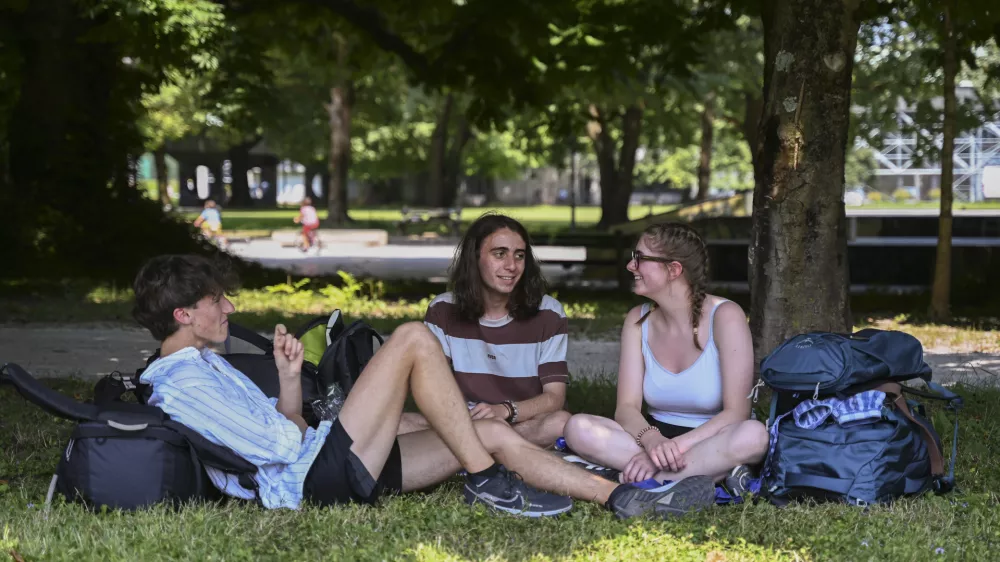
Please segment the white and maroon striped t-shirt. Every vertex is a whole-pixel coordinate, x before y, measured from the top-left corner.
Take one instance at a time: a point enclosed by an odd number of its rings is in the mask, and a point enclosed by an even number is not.
[[[541,394],[543,384],[569,382],[566,358],[568,339],[568,321],[560,303],[550,296],[544,295],[538,315],[524,321],[515,321],[509,316],[496,320],[480,319],[477,324],[460,319],[451,293],[447,292],[434,299],[429,305],[424,322],[440,341],[445,353],[451,361],[456,380],[467,400],[495,404],[507,400],[519,401],[529,399]]]

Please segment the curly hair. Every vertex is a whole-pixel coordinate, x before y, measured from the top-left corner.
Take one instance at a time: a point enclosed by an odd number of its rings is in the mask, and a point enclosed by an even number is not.
[[[173,311],[177,308],[192,307],[205,296],[217,296],[234,293],[239,283],[237,275],[226,261],[215,261],[199,255],[161,255],[151,259],[142,266],[133,283],[135,302],[132,313],[137,322],[149,331],[155,339],[162,341],[177,331],[179,327],[173,317]]]
[[[450,273],[450,286],[459,315],[462,319],[475,323],[483,316],[485,309],[482,295],[484,283],[479,270],[479,259],[483,241],[496,231],[506,228],[519,235],[525,241],[525,264],[523,273],[512,293],[508,305],[508,312],[515,320],[524,320],[535,316],[547,291],[547,284],[542,274],[540,265],[533,253],[530,238],[524,226],[516,220],[501,214],[490,213],[482,216],[470,225],[457,249]]]
[[[646,228],[641,235],[651,250],[680,263],[683,268],[683,274],[690,287],[689,297],[694,343],[698,350],[702,349],[698,339],[698,331],[709,275],[709,257],[706,243],[699,233],[693,228],[685,224],[677,223],[662,223],[652,225]],[[655,306],[655,304],[646,315],[639,319],[638,324],[644,322]]]

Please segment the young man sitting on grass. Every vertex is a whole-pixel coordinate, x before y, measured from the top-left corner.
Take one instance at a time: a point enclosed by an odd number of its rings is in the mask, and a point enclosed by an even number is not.
[[[499,419],[510,423],[519,434],[536,445],[550,448],[562,433],[570,415],[564,408],[568,379],[567,361],[568,322],[560,302],[546,294],[546,284],[531,247],[527,230],[517,221],[506,216],[487,214],[475,221],[466,232],[451,268],[451,291],[438,296],[429,305],[424,322],[439,341],[451,365],[455,379],[467,402],[473,419]],[[428,428],[427,420],[417,414],[405,413],[399,433]]]
[[[571,499],[532,487],[603,504],[621,518],[647,514],[675,515],[713,504],[715,490],[709,477],[692,477],[672,485],[648,489],[612,483],[565,462],[525,440],[507,424],[495,419],[472,420],[437,339],[423,324],[414,322],[398,327],[360,375],[335,421],[309,427],[303,419],[300,374],[304,347],[279,324],[274,331],[274,354],[280,382],[279,398],[269,399],[245,376],[209,348],[224,343],[233,306],[227,297],[237,287],[234,275],[200,255],[157,256],[144,265],[134,281],[134,317],[161,342],[161,356],[142,373],[141,382],[152,385],[150,403],[215,443],[229,448],[259,468],[256,477],[260,502],[267,508],[298,508],[303,501],[321,505],[355,502],[374,504],[382,495],[428,488],[466,469],[464,492],[467,503],[481,502],[496,510],[533,517],[564,513],[572,507]],[[411,392],[431,429],[396,436],[407,392]],[[211,482],[227,495],[252,500],[254,492],[239,485],[236,479],[209,467]]]

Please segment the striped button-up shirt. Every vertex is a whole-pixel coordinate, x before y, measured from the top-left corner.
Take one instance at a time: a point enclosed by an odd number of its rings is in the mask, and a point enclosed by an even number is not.
[[[256,479],[262,504],[268,508],[298,508],[303,498],[303,486],[307,473],[329,434],[331,422],[322,421],[317,429],[308,428],[304,437],[297,426],[276,410],[277,399],[270,399],[244,375],[211,350],[188,347],[153,362],[141,375],[141,382],[152,385],[153,391],[148,403],[164,410],[172,419],[189,427],[217,445],[228,447],[258,468]],[[254,492],[239,485],[237,478],[206,466],[211,482],[225,494],[244,499],[254,499]]]

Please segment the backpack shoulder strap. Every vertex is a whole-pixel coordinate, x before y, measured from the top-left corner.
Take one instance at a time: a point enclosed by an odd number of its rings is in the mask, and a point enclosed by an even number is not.
[[[928,428],[921,423],[915,418],[910,410],[902,391],[902,386],[898,383],[884,383],[874,388],[886,393],[890,398],[898,411],[911,422],[920,428],[923,439],[926,443],[930,459],[932,474],[937,477],[944,475],[944,466],[942,453],[938,447],[936,441]]]
[[[6,363],[0,370],[0,383],[12,384],[22,396],[30,402],[50,413],[59,417],[79,422],[86,421],[94,421],[99,419],[100,408],[94,404],[81,403],[48,387],[30,375],[26,370],[14,363]]]
[[[240,325],[230,322],[229,327],[229,335],[226,340],[224,345],[226,354],[230,353],[231,341],[233,337],[244,341],[253,345],[266,353],[273,353],[273,344],[270,340],[254,331]]]
[[[235,453],[230,449],[213,443],[197,432],[186,426],[173,420],[167,420],[163,425],[182,435],[186,438],[196,452],[200,460],[203,464],[225,472],[236,474],[254,474],[258,471],[255,466]]]

